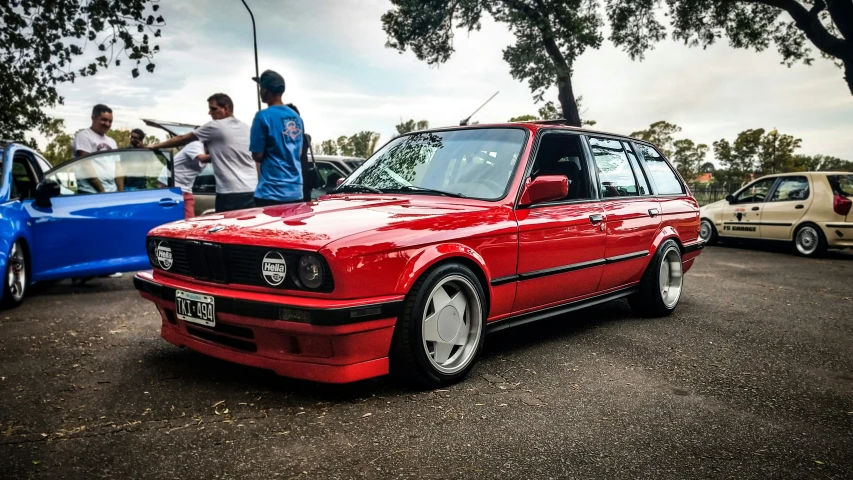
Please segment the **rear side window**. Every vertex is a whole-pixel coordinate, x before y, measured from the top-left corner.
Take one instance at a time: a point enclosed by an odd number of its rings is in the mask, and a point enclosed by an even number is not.
[[[650,174],[656,186],[657,194],[665,195],[680,194],[684,193],[683,187],[676,174],[663,157],[657,150],[649,146],[640,144],[638,146]]]
[[[827,178],[832,188],[833,194],[848,197],[853,196],[853,175],[829,175]]]
[[[622,142],[633,169],[637,180],[639,184],[639,195],[650,195],[651,191],[646,177],[639,165],[638,159],[636,155],[632,150],[631,146],[626,142]]]
[[[602,138],[590,137],[589,140],[598,174],[601,198],[636,196],[640,195],[635,176],[624,147],[620,141]]]
[[[780,201],[787,201],[804,200],[809,197],[810,192],[808,179],[804,176],[796,176],[792,177],[785,177],[781,179],[778,186],[769,200],[773,202]]]

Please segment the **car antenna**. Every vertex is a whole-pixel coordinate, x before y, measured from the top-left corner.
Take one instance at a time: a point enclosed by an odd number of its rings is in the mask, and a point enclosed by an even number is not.
[[[469,121],[473,116],[499,93],[499,91],[498,91],[494,94],[479,107],[470,115],[466,118],[464,119],[460,122],[460,126],[467,126]]]

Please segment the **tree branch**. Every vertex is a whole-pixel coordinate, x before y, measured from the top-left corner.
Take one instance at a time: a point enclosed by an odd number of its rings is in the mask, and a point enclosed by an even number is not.
[[[833,21],[840,32],[848,42],[853,43],[853,1],[849,0],[827,0],[829,11]],[[849,54],[853,57],[853,51]],[[823,4],[823,0],[819,1]]]
[[[846,46],[844,41],[832,35],[820,21],[815,14],[814,16],[801,4],[794,0],[746,0],[754,3],[758,3],[781,9],[790,14],[796,25],[816,47],[826,54],[839,58],[844,58],[850,55],[849,48]]]

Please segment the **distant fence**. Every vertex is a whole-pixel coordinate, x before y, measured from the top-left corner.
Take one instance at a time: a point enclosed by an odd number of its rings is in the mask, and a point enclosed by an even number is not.
[[[736,185],[689,185],[691,192],[696,199],[700,206],[702,206],[722,200],[729,194],[733,193],[740,187]]]

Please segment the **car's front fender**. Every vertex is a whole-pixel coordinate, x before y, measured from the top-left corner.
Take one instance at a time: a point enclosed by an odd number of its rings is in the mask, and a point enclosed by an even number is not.
[[[395,291],[399,293],[408,293],[420,277],[434,265],[445,260],[462,259],[467,263],[475,265],[480,270],[474,272],[483,275],[481,281],[487,282],[482,286],[485,291],[490,290],[488,282],[492,278],[487,263],[479,253],[469,246],[458,243],[447,243],[427,246],[411,257],[401,273]]]

